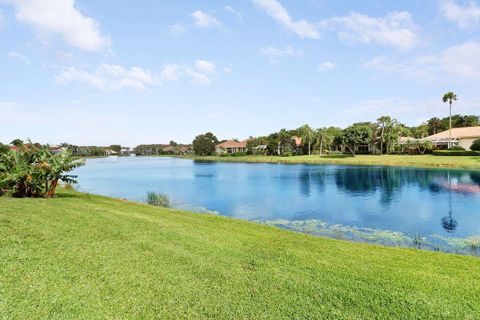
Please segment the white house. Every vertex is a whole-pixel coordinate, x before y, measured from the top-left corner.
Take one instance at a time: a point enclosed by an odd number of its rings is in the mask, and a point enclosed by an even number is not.
[[[449,141],[452,144],[450,145],[462,147],[468,151],[475,140],[480,139],[480,126],[475,127],[452,128],[451,133],[451,142],[450,139],[450,134],[449,130],[444,131],[430,136],[424,139],[429,140],[437,147],[444,146],[448,146]]]

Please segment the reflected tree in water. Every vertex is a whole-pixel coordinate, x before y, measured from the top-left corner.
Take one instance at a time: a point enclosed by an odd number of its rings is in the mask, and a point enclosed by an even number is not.
[[[448,178],[449,188],[448,195],[449,207],[449,211],[448,216],[442,217],[441,221],[443,229],[449,233],[453,233],[456,230],[458,223],[453,217],[452,201],[451,192],[451,180],[450,173],[448,173]]]

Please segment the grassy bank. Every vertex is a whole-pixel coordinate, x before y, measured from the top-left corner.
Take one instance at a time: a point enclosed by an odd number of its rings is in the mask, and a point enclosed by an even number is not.
[[[358,155],[354,157],[349,156],[345,157],[322,157],[318,155],[304,156],[279,157],[275,156],[252,156],[222,157],[216,156],[198,157],[194,156],[185,158],[209,161],[240,162],[265,163],[286,163],[325,164],[371,165],[392,166],[426,167],[454,168],[471,169],[480,169],[480,156],[460,156],[456,157],[448,156],[418,155]]]
[[[30,319],[51,318],[72,319],[125,318],[136,319],[201,318],[235,319],[244,318],[381,319],[472,319],[480,317],[480,258],[352,243],[298,234],[262,225],[216,216],[181,212],[97,196],[62,191],[56,199],[0,199],[0,319]]]

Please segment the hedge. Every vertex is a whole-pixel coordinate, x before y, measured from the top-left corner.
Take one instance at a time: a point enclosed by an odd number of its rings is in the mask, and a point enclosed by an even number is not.
[[[472,151],[451,150],[450,150],[435,150],[434,152],[433,150],[433,155],[440,156],[480,156],[480,152]]]

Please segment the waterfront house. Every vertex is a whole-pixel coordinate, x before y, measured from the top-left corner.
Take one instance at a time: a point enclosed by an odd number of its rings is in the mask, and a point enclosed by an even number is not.
[[[247,150],[247,140],[242,141],[232,140],[228,140],[216,145],[215,150],[216,154],[232,154],[240,152],[246,152]]]
[[[444,131],[427,137],[426,136],[425,140],[430,140],[435,147],[440,148],[447,148],[450,142],[452,146],[458,146],[463,148],[469,151],[471,146],[475,140],[480,139],[480,126],[473,127],[452,128],[451,133],[451,141],[450,138],[450,134],[449,130]]]

